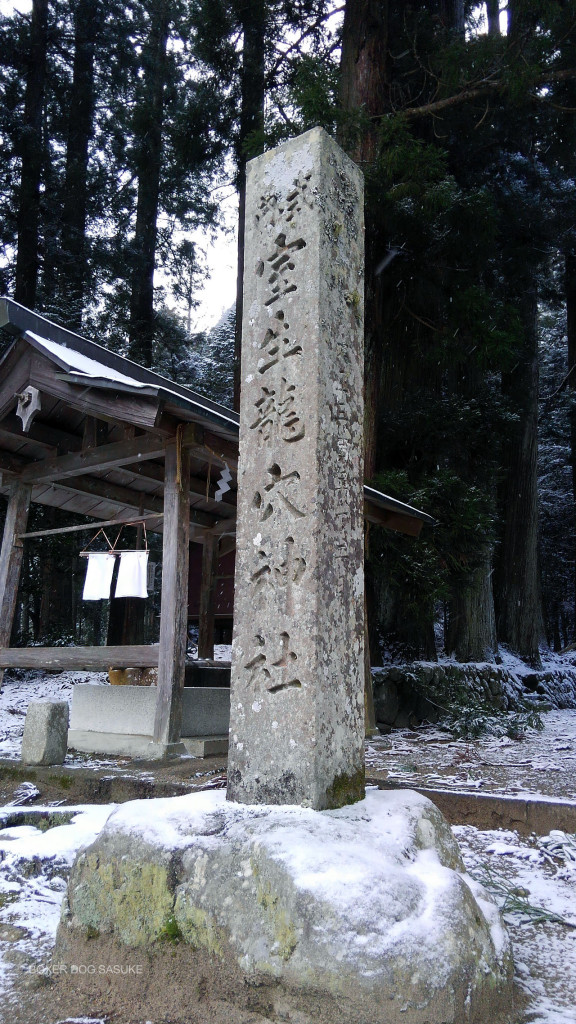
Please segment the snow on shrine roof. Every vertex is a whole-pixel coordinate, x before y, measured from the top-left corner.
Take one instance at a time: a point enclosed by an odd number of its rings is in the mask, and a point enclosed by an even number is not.
[[[103,384],[108,385],[112,383],[137,388],[143,393],[150,394],[156,394],[159,389],[146,384],[106,366],[102,363],[54,341],[40,336],[30,331],[25,331],[25,337],[32,341],[34,347],[47,350],[54,358],[56,362],[72,376],[90,380],[91,385]]]
[[[395,499],[364,484],[364,492],[365,498],[371,501],[375,504],[384,507],[390,511],[395,511],[402,514],[411,516],[431,525],[436,522],[431,516],[397,499]]]
[[[43,343],[46,354],[56,362],[60,358],[73,363],[75,368],[71,372],[79,375],[78,383],[87,382],[85,377],[90,376],[90,386],[111,387],[129,390],[134,389],[138,394],[159,395],[163,401],[187,412],[191,417],[210,421],[233,435],[237,435],[239,418],[236,413],[199,394],[187,386],[181,385],[97,343],[56,324],[39,314],[6,297],[1,297],[0,302],[0,327],[5,327],[13,334],[25,338],[36,347]],[[98,372],[86,371],[86,363],[81,370],[80,357],[99,365]],[[50,352],[47,343],[58,348]]]

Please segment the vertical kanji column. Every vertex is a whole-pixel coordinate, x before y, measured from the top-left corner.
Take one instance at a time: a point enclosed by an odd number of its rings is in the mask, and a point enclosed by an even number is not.
[[[320,809],[351,803],[364,796],[364,649],[363,516],[363,179],[360,171],[322,129],[317,128],[248,163],[236,579],[228,787],[228,798],[237,802],[268,804],[301,804]]]

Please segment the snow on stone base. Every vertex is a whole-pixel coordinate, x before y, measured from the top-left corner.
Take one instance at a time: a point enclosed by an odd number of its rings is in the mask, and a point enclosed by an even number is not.
[[[162,939],[177,938],[217,960],[235,962],[246,982],[276,984],[289,993],[319,993],[338,1000],[343,1021],[358,1012],[363,1023],[386,1020],[434,1024],[489,1019],[510,994],[511,958],[508,940],[493,899],[465,874],[458,847],[443,816],[429,800],[415,793],[368,791],[364,801],[339,810],[319,812],[301,808],[228,804],[221,790],[162,800],[133,801],[113,812],[97,841],[80,853],[72,871],[60,931],[61,947],[89,935],[110,936],[128,947],[143,947]]]

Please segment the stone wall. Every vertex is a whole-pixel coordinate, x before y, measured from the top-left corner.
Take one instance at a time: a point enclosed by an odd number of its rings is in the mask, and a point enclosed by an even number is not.
[[[543,707],[576,708],[576,669],[572,667],[560,670],[515,672],[501,665],[491,664],[443,664],[416,662],[410,664],[372,669],[376,722],[385,727],[405,728],[417,725],[426,720],[435,723],[441,718],[450,704],[465,702],[467,697],[484,703],[495,711],[515,711],[524,708],[527,699]]]

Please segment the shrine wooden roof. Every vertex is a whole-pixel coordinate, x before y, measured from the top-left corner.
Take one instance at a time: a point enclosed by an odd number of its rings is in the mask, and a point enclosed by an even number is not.
[[[165,443],[175,438],[191,455],[190,511],[191,539],[201,540],[203,532],[234,538],[236,506],[235,479],[238,455],[239,418],[235,412],[96,343],[59,326],[5,297],[0,300],[0,325],[15,335],[12,343],[0,360],[0,493],[5,493],[15,478],[32,483],[32,500],[100,521],[128,522],[144,517],[152,529],[162,530]],[[364,490],[366,520],[415,536],[432,517],[367,486]],[[218,501],[216,484],[225,465],[232,471],[231,487]],[[27,406],[38,400],[40,406],[26,431],[17,410],[19,402],[25,418]]]

